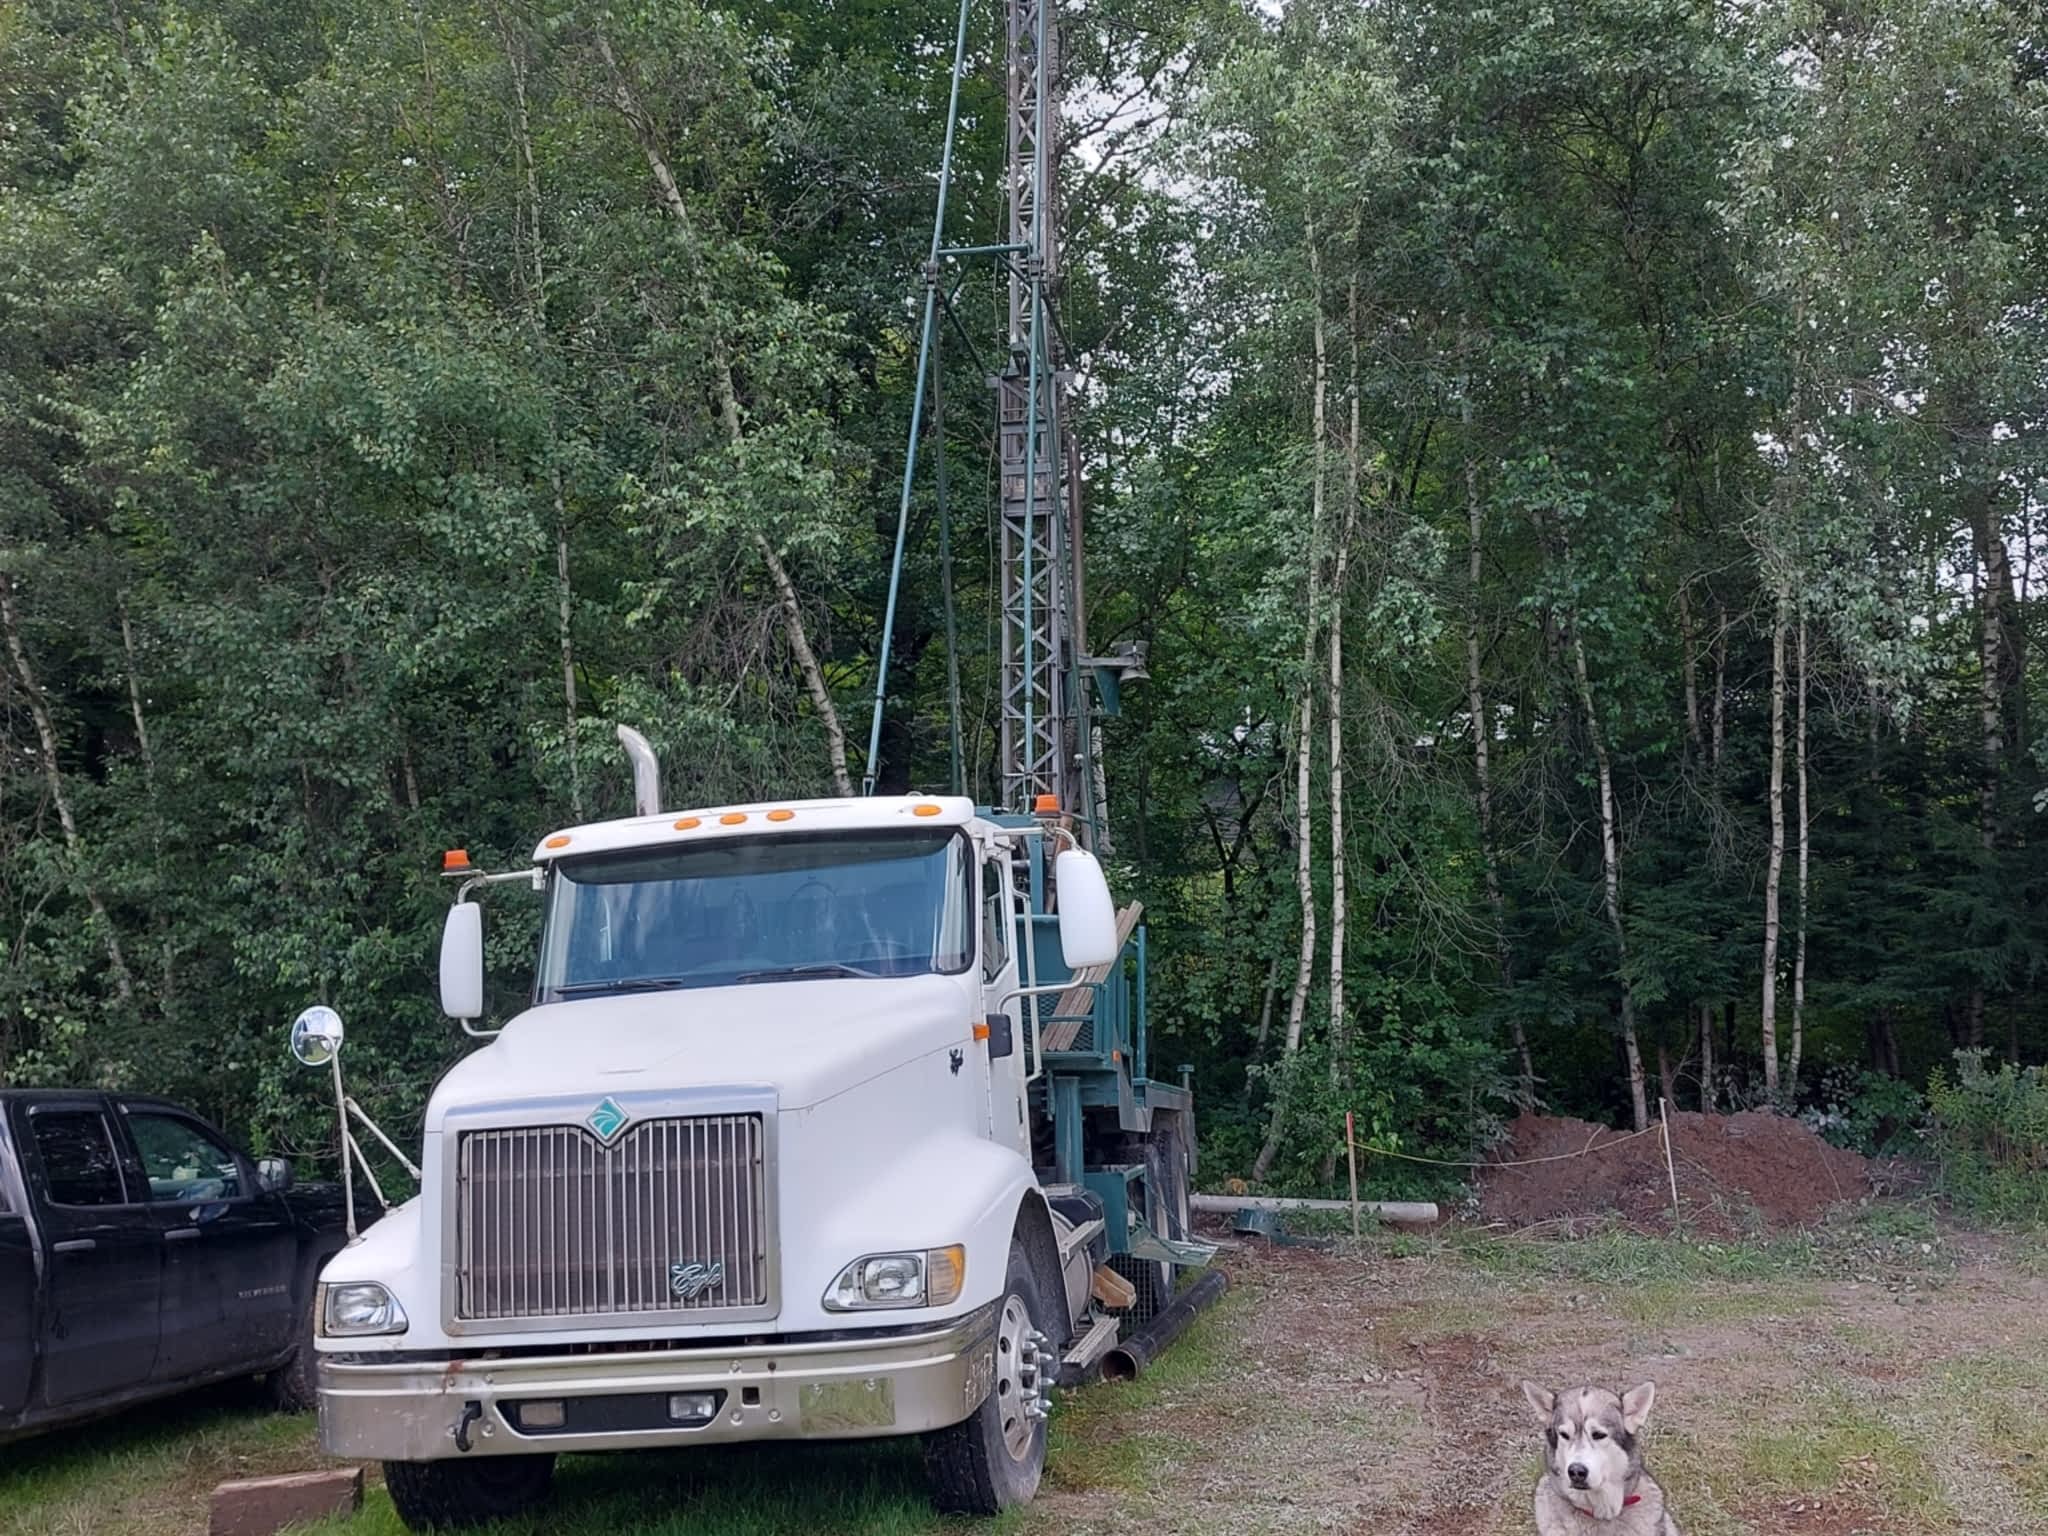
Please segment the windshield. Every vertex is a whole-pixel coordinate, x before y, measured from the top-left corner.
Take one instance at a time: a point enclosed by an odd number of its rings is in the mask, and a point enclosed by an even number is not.
[[[892,977],[963,971],[971,961],[972,866],[964,837],[939,830],[928,834],[748,838],[560,861],[553,870],[537,991],[538,1002],[638,991],[684,989],[831,976]]]

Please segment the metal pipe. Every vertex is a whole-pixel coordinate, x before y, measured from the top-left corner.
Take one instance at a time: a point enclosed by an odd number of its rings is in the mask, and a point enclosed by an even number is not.
[[[1133,1380],[1185,1331],[1193,1320],[1227,1293],[1228,1278],[1221,1270],[1211,1270],[1154,1316],[1141,1330],[1124,1340],[1102,1357],[1101,1369],[1104,1380],[1124,1381]]]
[[[658,816],[661,812],[660,770],[657,756],[645,736],[630,727],[621,724],[617,729],[617,736],[632,764],[636,815],[644,817]]]
[[[1194,1194],[1190,1198],[1191,1210],[1212,1213],[1231,1213],[1246,1209],[1278,1212],[1292,1210],[1346,1212],[1351,1210],[1350,1201],[1263,1196]],[[1441,1218],[1438,1205],[1432,1202],[1368,1202],[1360,1202],[1359,1210],[1388,1222],[1404,1224],[1432,1223]]]

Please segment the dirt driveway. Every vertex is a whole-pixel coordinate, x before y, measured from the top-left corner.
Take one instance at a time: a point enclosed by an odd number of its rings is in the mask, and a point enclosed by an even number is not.
[[[1609,1235],[1567,1241],[1470,1233],[1427,1239],[1378,1238],[1330,1252],[1237,1249],[1226,1256],[1234,1291],[1141,1382],[1064,1395],[1056,1417],[1053,1467],[1038,1504],[992,1526],[946,1525],[928,1511],[915,1448],[907,1445],[569,1459],[549,1511],[501,1536],[1050,1536],[1072,1533],[1195,1536],[1322,1532],[1375,1536],[1527,1536],[1537,1432],[1516,1383],[1658,1382],[1648,1450],[1686,1536],[1902,1536],[2048,1532],[2048,1245],[1946,1232],[1913,1208],[1879,1207],[1818,1233],[1759,1244]],[[0,1536],[198,1536],[214,1481],[318,1464],[310,1421],[263,1416],[248,1393],[230,1389],[0,1451]],[[374,1486],[367,1509],[319,1536],[404,1536],[387,1499]]]
[[[1236,1290],[1185,1360],[1138,1405],[1101,1390],[1076,1404],[1068,1434],[1079,1452],[1058,1474],[1061,1490],[1027,1525],[1048,1531],[1339,1532],[1391,1536],[1528,1532],[1538,1433],[1516,1384],[1659,1383],[1648,1454],[1687,1536],[2048,1532],[2048,1268],[2031,1249],[1938,1232],[1925,1219],[1880,1212],[1824,1238],[1752,1248],[1611,1236],[1566,1243],[1521,1241],[1378,1242],[1363,1252],[1231,1254]],[[1112,1461],[1089,1489],[1089,1449]]]

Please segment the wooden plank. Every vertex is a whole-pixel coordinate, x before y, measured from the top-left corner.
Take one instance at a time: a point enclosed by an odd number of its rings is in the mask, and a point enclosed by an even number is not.
[[[209,1515],[208,1536],[271,1536],[283,1528],[359,1511],[363,1498],[363,1470],[359,1467],[337,1469],[223,1483],[213,1491]]]
[[[1118,963],[1113,960],[1105,965],[1088,967],[1076,972],[1068,989],[1059,995],[1054,1012],[1061,1017],[1045,1026],[1041,1045],[1046,1052],[1071,1050],[1093,1008],[1096,985],[1107,979]],[[1134,903],[1117,913],[1118,958],[1143,916],[1143,903]]]

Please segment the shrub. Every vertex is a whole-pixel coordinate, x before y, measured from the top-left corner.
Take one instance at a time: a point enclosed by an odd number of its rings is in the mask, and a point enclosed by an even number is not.
[[[1987,1070],[1982,1050],[1957,1051],[1955,1074],[1939,1068],[1930,1081],[1931,1140],[1940,1162],[1943,1186],[1951,1198],[1988,1216],[2004,1219],[2048,1220],[2048,1081],[2039,1067],[2019,1068],[2005,1062],[1995,1072]]]
[[[1901,1152],[1917,1146],[1917,1132],[1927,1109],[1926,1097],[1910,1083],[1888,1075],[1848,1066],[1835,1066],[1822,1073],[1815,1104],[1802,1111],[1801,1120],[1830,1143],[1870,1156]]]

